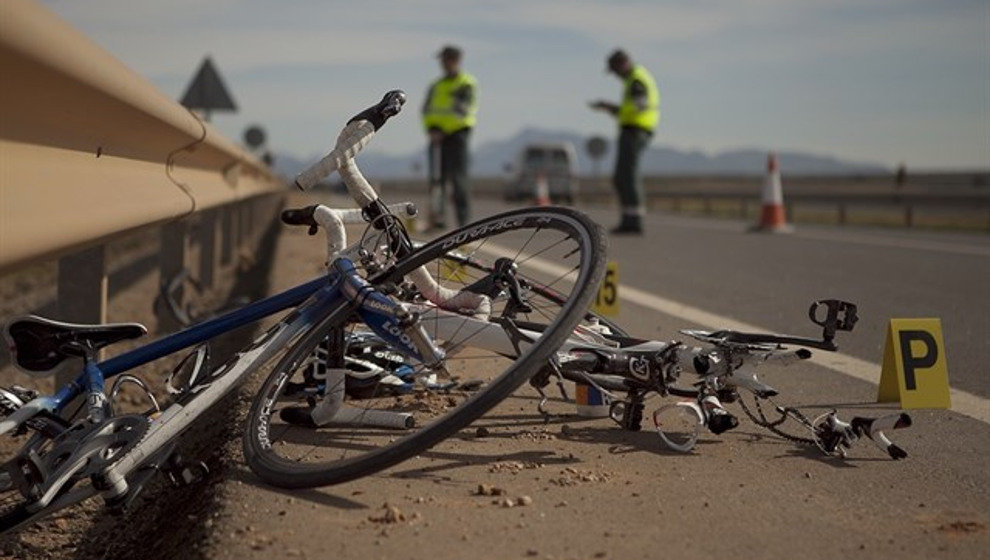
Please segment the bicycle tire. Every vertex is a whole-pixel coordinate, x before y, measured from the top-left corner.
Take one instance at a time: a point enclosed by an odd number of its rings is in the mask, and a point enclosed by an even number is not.
[[[491,238],[502,234],[515,235],[526,229],[533,230],[530,240],[541,230],[565,232],[565,240],[573,241],[578,248],[566,254],[573,256],[579,251],[577,273],[571,283],[575,290],[564,301],[559,314],[552,317],[541,336],[492,381],[453,409],[414,433],[373,447],[366,447],[356,455],[342,457],[328,462],[308,463],[284,457],[275,451],[276,445],[269,439],[274,430],[272,420],[283,389],[299,364],[319,345],[332,325],[323,325],[304,335],[287,353],[272,371],[253,402],[243,440],[244,454],[250,468],[265,482],[282,488],[308,488],[342,483],[383,470],[420,453],[462,429],[506,398],[537,372],[572,333],[584,316],[604,275],[606,250],[604,237],[599,226],[581,213],[568,208],[548,207],[515,210],[478,221],[433,240],[399,261],[389,279],[400,280],[418,267],[443,256],[454,245],[460,247],[470,243],[479,243],[476,252]],[[535,257],[520,251],[512,258],[519,259],[521,254],[535,266]],[[319,429],[306,437],[319,437]],[[562,252],[568,247],[562,246],[556,252]]]

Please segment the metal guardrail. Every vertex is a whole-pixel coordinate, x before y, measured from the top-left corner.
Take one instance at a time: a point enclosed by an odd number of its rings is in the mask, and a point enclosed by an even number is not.
[[[32,262],[58,258],[56,316],[62,320],[84,323],[106,322],[108,291],[107,242],[149,227],[160,226],[158,256],[159,276],[167,281],[185,270],[191,228],[199,247],[197,273],[201,285],[212,287],[219,265],[236,266],[239,257],[268,258],[255,252],[263,226],[275,218],[281,202],[276,195],[287,188],[265,165],[168,97],[45,8],[29,0],[2,0],[0,7],[0,66],[5,74],[0,93],[0,275]],[[164,333],[180,327],[167,316],[159,316],[158,330]],[[69,372],[61,372],[56,381],[67,382]]]
[[[28,262],[77,252],[140,228],[173,220],[192,213],[283,190],[283,183],[262,163],[154,87],[45,8],[27,0],[4,0],[0,22],[0,64],[5,77],[0,97],[0,274]]]

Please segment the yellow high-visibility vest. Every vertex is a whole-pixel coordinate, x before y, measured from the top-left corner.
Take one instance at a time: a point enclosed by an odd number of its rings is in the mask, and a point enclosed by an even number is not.
[[[426,129],[437,128],[447,134],[466,128],[473,127],[476,121],[477,101],[477,86],[474,77],[462,71],[457,76],[440,78],[432,86],[429,93],[430,97],[424,107],[423,114],[423,124]],[[471,98],[465,113],[458,112],[456,105],[458,92],[466,87],[471,88],[472,92]]]
[[[654,79],[646,69],[639,65],[635,65],[632,71],[624,82],[623,98],[618,111],[618,121],[620,126],[635,126],[651,132],[655,129],[660,120],[660,95]],[[646,86],[647,96],[647,107],[641,110],[637,106],[632,95],[632,84],[637,81]]]

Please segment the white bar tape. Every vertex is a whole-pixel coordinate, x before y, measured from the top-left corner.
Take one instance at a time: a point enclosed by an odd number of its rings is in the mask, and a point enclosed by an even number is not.
[[[345,394],[345,382],[346,374],[348,370],[344,368],[328,368],[327,373],[324,398],[315,406],[311,412],[311,417],[317,426],[324,426],[334,420],[343,406],[343,402]]]
[[[311,188],[323,178],[342,167],[346,161],[351,159],[368,143],[375,132],[374,126],[368,121],[360,120],[346,125],[338,137],[335,148],[324,158],[298,175],[295,180],[295,184],[302,190],[307,190]]]
[[[341,163],[338,171],[349,192],[359,207],[364,207],[374,202],[377,198],[377,194],[373,188],[361,173],[353,159],[347,159]]]
[[[343,405],[337,412],[332,421],[336,423],[365,426],[399,429],[408,429],[414,427],[414,418],[411,414],[386,410],[366,409]]]
[[[409,273],[409,277],[426,299],[432,303],[443,309],[482,318],[486,318],[490,315],[492,306],[491,300],[486,296],[471,292],[455,290],[439,285],[426,268],[422,266]]]

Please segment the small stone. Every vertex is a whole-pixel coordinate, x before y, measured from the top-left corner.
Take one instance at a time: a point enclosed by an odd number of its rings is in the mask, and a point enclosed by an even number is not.
[[[533,557],[538,556],[539,554],[538,550],[534,549],[528,549],[526,552],[526,556]]]
[[[386,503],[382,506],[385,511],[379,516],[369,516],[367,520],[377,523],[393,524],[406,521],[406,517],[404,513],[395,506]]]
[[[517,501],[518,505],[523,506],[527,506],[531,505],[533,501],[531,497],[527,495],[522,495],[524,496],[519,497]]]
[[[476,429],[476,433],[475,434],[477,438],[484,438],[490,436],[490,432],[487,427],[481,426]]]
[[[489,484],[481,483],[477,486],[476,495],[487,496],[493,495],[494,486]]]
[[[804,474],[805,478],[810,479],[812,478],[812,476],[810,472],[805,472]]]
[[[506,508],[510,508],[515,507],[516,504],[515,501],[510,498],[503,498],[500,502],[501,507]]]
[[[560,429],[561,436],[562,435],[567,436],[571,434],[571,428],[568,424],[563,424]]]

